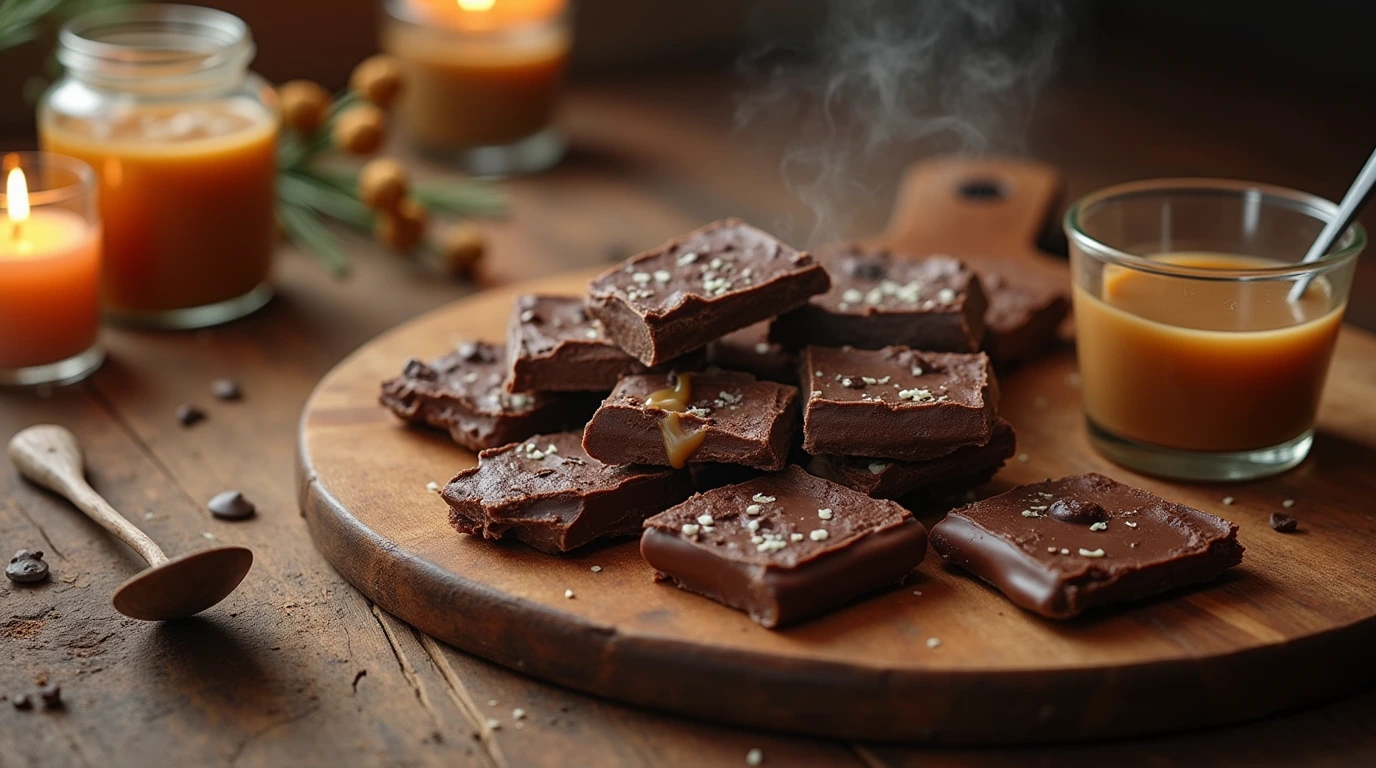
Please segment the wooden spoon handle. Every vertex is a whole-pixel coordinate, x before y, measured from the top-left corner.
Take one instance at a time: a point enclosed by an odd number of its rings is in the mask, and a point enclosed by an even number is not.
[[[81,450],[76,438],[68,429],[54,425],[37,425],[22,430],[11,439],[8,448],[9,458],[26,478],[65,497],[85,514],[133,549],[153,567],[167,562],[168,558],[154,542],[107,503],[84,479],[84,464]]]

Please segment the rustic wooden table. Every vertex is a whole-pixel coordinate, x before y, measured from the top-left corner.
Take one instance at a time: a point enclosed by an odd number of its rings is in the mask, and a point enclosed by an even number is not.
[[[142,566],[136,556],[53,496],[25,484],[8,468],[0,469],[0,549],[37,548],[47,551],[54,577],[38,588],[0,585],[0,694],[30,693],[42,680],[62,684],[65,710],[0,709],[0,765],[294,764],[383,765],[742,765],[750,748],[762,749],[766,765],[979,766],[1086,763],[1120,765],[1367,765],[1376,763],[1376,690],[1315,709],[1238,727],[1122,742],[1032,748],[948,749],[811,741],[675,719],[564,691],[449,649],[378,610],[340,578],[314,549],[299,513],[292,469],[298,411],[317,379],[355,346],[404,319],[465,294],[477,287],[446,281],[360,241],[352,244],[354,276],[335,282],[307,257],[288,248],[279,262],[277,300],[255,316],[222,328],[192,333],[106,332],[110,361],[87,383],[53,392],[0,393],[0,438],[38,421],[65,424],[84,440],[93,484],[172,553],[187,552],[215,541],[252,546],[259,559],[240,591],[202,617],[162,626],[124,619],[109,606],[112,589]],[[565,164],[543,177],[506,182],[513,199],[512,218],[486,227],[492,242],[482,283],[502,283],[606,261],[730,212],[768,226],[800,211],[778,181],[778,142],[731,134],[730,84],[711,76],[581,85],[573,90],[563,119],[576,147]],[[1125,66],[1115,78],[1079,73],[1046,94],[1025,150],[1064,169],[1070,198],[1104,184],[1145,176],[1212,175],[1254,178],[1338,196],[1376,136],[1376,116],[1339,94],[1231,83],[1226,90],[1191,71],[1146,77]],[[210,518],[204,502],[225,488],[241,488],[259,505],[257,518],[235,524]],[[918,148],[896,151],[891,176],[874,179],[877,205],[856,222],[856,235],[880,229],[898,173]],[[1349,320],[1376,329],[1376,269],[1361,268]],[[226,375],[243,382],[245,401],[221,404],[209,395],[209,381]],[[205,406],[210,418],[191,428],[178,427],[172,411],[187,401]]]

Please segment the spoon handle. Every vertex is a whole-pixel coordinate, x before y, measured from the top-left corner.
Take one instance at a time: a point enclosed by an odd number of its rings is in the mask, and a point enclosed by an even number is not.
[[[11,439],[8,448],[9,458],[26,478],[63,496],[89,517],[136,551],[151,566],[158,566],[168,561],[167,557],[153,541],[106,502],[84,479],[84,464],[81,450],[76,438],[69,430],[57,425],[37,425],[22,430]]]

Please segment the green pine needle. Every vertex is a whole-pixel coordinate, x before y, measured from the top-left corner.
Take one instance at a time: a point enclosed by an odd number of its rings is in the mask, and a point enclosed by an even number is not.
[[[278,211],[278,219],[288,236],[295,242],[318,258],[334,276],[341,277],[347,275],[349,270],[347,257],[335,236],[317,217],[310,209],[297,205],[279,200]]]

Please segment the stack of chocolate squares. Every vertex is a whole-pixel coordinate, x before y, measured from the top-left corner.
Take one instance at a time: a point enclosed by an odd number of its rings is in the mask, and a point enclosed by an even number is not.
[[[768,627],[822,613],[876,588],[902,580],[926,554],[926,531],[903,506],[888,500],[970,488],[988,479],[1014,451],[1013,430],[997,416],[998,387],[984,343],[990,306],[977,275],[959,261],[941,255],[915,260],[849,246],[815,258],[735,219],[728,218],[629,259],[593,280],[585,297],[523,296],[514,308],[505,348],[474,341],[430,364],[416,360],[383,386],[382,402],[405,420],[444,429],[461,445],[480,452],[478,466],[457,475],[442,492],[457,530],[494,540],[510,536],[546,552],[562,553],[601,538],[643,531],[642,553],[659,577],[746,611]]]

